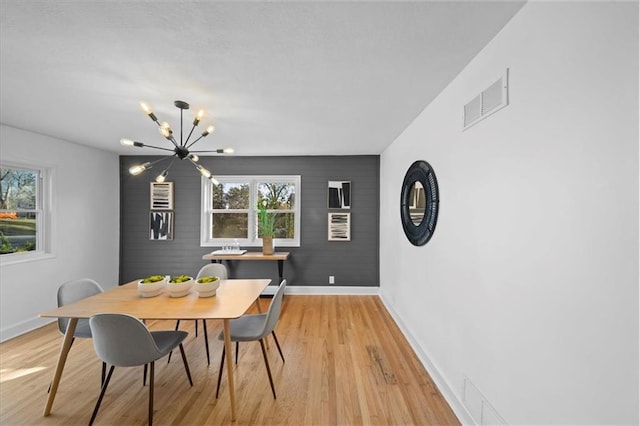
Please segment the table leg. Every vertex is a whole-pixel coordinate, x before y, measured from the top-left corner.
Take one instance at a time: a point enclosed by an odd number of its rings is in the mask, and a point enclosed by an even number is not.
[[[70,318],[60,351],[56,367],[43,416],[47,417],[50,414],[57,390],[71,345],[73,340],[73,336],[78,322],[78,318]]]
[[[278,270],[279,280],[278,285],[282,282],[283,278],[283,271],[284,261],[282,260],[278,260]]]
[[[235,422],[236,418],[235,393],[233,374],[233,368],[232,357],[231,353],[232,347],[230,337],[230,330],[229,319],[223,319],[224,335],[224,341],[226,361],[227,366],[228,382],[229,390],[230,394],[231,412],[231,420]]]

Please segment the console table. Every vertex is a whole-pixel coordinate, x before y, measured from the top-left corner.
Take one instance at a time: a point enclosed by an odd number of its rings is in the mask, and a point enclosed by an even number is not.
[[[215,254],[211,253],[207,254],[202,257],[203,260],[209,260],[213,263],[224,261],[245,261],[249,260],[256,261],[277,261],[278,267],[279,282],[281,282],[283,278],[283,273],[284,261],[288,259],[289,255],[289,252],[275,252],[270,255],[266,255],[261,252],[252,252],[248,251],[241,255],[235,254],[223,254],[225,253]]]

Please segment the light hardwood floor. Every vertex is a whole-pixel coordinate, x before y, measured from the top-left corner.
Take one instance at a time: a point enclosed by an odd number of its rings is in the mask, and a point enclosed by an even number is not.
[[[255,342],[241,344],[235,373],[238,414],[235,424],[274,425],[451,425],[460,424],[377,296],[317,296],[285,295],[280,321],[276,330],[286,361],[282,362],[271,339],[268,352],[278,398],[273,400],[259,344]],[[87,424],[99,393],[100,365],[90,340],[77,339],[71,349],[50,417],[43,417],[47,388],[51,379],[62,337],[53,324],[0,344],[0,425],[80,425]],[[158,425],[207,425],[230,424],[230,407],[224,374],[219,399],[214,398],[222,345],[217,336],[221,329],[221,322],[207,321],[212,363],[207,367],[201,323],[196,338],[193,321],[182,321],[181,328],[191,333],[184,343],[195,386],[189,387],[180,356],[173,357],[169,365],[165,359],[156,363],[156,385],[154,395],[154,423]],[[97,425],[145,425],[147,420],[148,386],[143,388],[141,368],[116,368],[96,420]],[[173,329],[175,322],[155,321],[148,324],[151,329]],[[261,299],[262,306],[267,307],[270,299]]]

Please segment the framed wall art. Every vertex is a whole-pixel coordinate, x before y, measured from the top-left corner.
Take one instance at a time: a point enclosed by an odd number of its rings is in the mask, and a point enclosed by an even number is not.
[[[157,211],[152,211],[150,214],[150,240],[173,240],[173,212]]]
[[[351,205],[351,181],[328,181],[328,209],[350,209]]]
[[[350,241],[350,221],[351,213],[328,213],[328,241]]]
[[[173,210],[173,182],[165,182],[161,183],[155,182],[150,182],[150,210]]]

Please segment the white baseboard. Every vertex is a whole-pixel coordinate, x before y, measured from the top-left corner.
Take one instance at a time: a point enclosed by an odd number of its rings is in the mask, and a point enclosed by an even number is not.
[[[37,317],[30,319],[26,320],[19,323],[6,328],[0,329],[0,343],[34,330],[38,328],[42,327],[57,320],[53,318],[43,318]]]
[[[422,348],[410,331],[403,322],[400,315],[396,312],[386,298],[380,293],[381,300],[407,340],[439,390],[458,418],[463,425],[478,425],[464,405],[462,401],[456,394],[453,389],[427,354]]]
[[[329,286],[287,286],[285,289],[285,294],[304,295],[379,295],[379,287],[369,286],[355,287],[357,286],[336,286],[333,285]],[[261,293],[264,295],[274,295],[278,286],[269,286]]]

